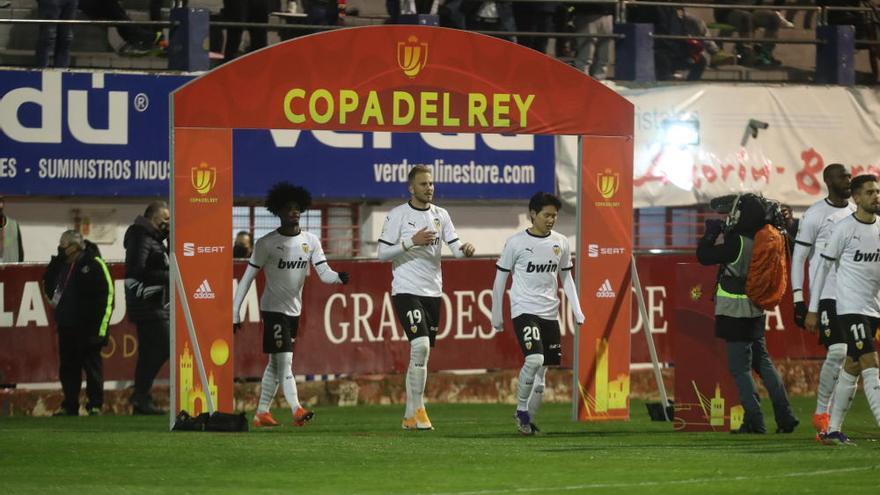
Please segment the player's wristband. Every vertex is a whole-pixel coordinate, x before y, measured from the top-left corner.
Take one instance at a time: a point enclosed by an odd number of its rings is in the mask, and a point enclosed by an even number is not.
[[[803,292],[801,289],[797,289],[793,291],[793,302],[795,303],[804,302]]]

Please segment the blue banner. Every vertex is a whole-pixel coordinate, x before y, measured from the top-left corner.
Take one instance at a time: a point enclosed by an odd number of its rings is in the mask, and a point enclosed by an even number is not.
[[[307,187],[314,196],[335,199],[374,198],[408,198],[407,173],[412,166],[422,164],[432,169],[436,199],[526,199],[539,190],[555,192],[554,141],[552,136],[519,135],[515,136],[462,134],[307,131],[281,130],[236,130],[233,135],[234,177],[234,195],[241,197],[263,197],[271,185],[282,179]]]
[[[166,197],[170,175],[168,94],[193,76],[10,70],[0,73],[0,195]],[[262,198],[274,182],[285,180],[307,187],[315,197],[330,199],[387,199],[408,197],[406,174],[413,165],[421,164],[432,168],[437,199],[524,199],[539,190],[555,191],[555,157],[553,136],[413,133],[354,133],[350,132],[236,129],[233,143],[234,193],[237,198]]]
[[[0,71],[0,194],[38,196],[91,196],[166,197],[168,193],[169,163],[168,94],[189,80],[191,76],[165,76],[138,74],[69,72],[63,71],[10,71]]]

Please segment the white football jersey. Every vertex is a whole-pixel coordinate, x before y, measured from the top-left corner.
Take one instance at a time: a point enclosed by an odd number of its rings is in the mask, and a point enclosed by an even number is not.
[[[447,211],[430,203],[426,209],[418,209],[406,203],[391,210],[386,218],[380,237],[379,242],[392,246],[399,243],[404,239],[408,240],[420,230],[426,227],[437,234],[434,243],[428,246],[415,246],[392,260],[392,294],[409,294],[430,297],[440,297],[442,292],[442,274],[440,265],[442,241],[448,245],[459,240]]]
[[[570,248],[566,237],[554,231],[543,237],[539,237],[525,230],[513,235],[507,240],[497,264],[499,270],[511,272],[513,280],[510,292],[511,310],[511,317],[516,317],[522,314],[530,314],[551,320],[558,319],[559,298],[558,291],[558,275],[560,271],[570,270],[573,266]]]
[[[861,223],[853,214],[836,223],[830,238],[821,255],[827,259],[835,260],[837,267],[837,293],[841,295],[837,301],[837,315],[855,314],[880,318],[880,263],[880,221],[876,220],[870,224]]]
[[[843,207],[837,207],[829,203],[826,198],[815,203],[808,208],[800,220],[795,242],[809,248],[809,282],[814,280],[821,262],[820,255],[830,237],[833,225],[842,219],[850,215],[856,210],[856,206],[850,203]],[[836,269],[832,268],[827,275],[820,299],[836,299]]]
[[[249,264],[265,272],[266,282],[260,303],[261,310],[281,313],[291,316],[300,316],[302,304],[302,289],[311,264],[316,266],[327,262],[318,237],[309,232],[301,231],[297,236],[286,236],[276,230],[257,240]]]

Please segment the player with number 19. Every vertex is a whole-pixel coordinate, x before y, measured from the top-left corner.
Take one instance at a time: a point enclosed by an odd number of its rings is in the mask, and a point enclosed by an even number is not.
[[[817,331],[819,323],[818,313],[820,296],[832,265],[837,267],[837,293],[841,295],[837,300],[837,324],[847,340],[847,356],[835,387],[828,432],[819,437],[822,442],[828,444],[843,444],[850,443],[846,435],[840,430],[856,392],[859,375],[863,380],[865,393],[876,420],[880,425],[880,363],[874,347],[874,335],[880,321],[880,224],[876,215],[880,212],[880,187],[875,176],[867,174],[854,177],[851,182],[852,197],[858,211],[834,224],[830,238],[821,253],[823,261],[820,265],[815,278],[815,287],[811,287],[810,303],[804,325],[810,330]]]
[[[474,245],[459,240],[448,211],[433,204],[434,185],[432,172],[428,167],[418,165],[409,170],[408,178],[409,201],[392,209],[385,220],[378,244],[378,259],[392,262],[392,300],[399,320],[410,343],[410,360],[406,377],[406,405],[402,426],[405,430],[434,430],[426,411],[424,398],[430,349],[434,347],[439,321],[442,292],[441,247],[445,242],[456,258],[471,257],[475,251]]]
[[[233,327],[236,332],[240,327],[240,309],[251,284],[260,270],[264,270],[266,282],[260,304],[263,327],[263,352],[270,356],[261,381],[261,397],[254,420],[254,426],[278,426],[269,409],[279,384],[292,411],[294,426],[304,426],[315,414],[300,404],[292,368],[293,354],[302,306],[302,289],[311,264],[322,282],[330,284],[346,284],[350,278],[346,272],[334,272],[328,265],[318,237],[300,228],[300,216],[311,206],[311,194],[303,188],[283,182],[274,185],[267,195],[265,206],[273,214],[279,217],[280,227],[257,240],[245,272],[236,290],[233,303]]]
[[[543,397],[547,367],[561,364],[561,334],[558,319],[559,314],[558,277],[562,277],[564,290],[578,326],[583,324],[584,320],[571,270],[574,266],[567,237],[552,230],[561,207],[559,199],[551,194],[540,192],[532,196],[529,203],[529,213],[532,223],[531,227],[508,238],[498,261],[492,301],[492,326],[499,332],[503,330],[503,298],[509,274],[514,274],[510,294],[511,315],[515,332],[525,359],[520,371],[517,392],[517,406],[514,417],[519,433],[532,436],[538,429],[534,421]]]

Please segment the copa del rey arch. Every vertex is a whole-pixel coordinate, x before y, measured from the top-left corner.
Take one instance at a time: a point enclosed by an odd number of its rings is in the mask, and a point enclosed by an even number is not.
[[[510,42],[470,32],[426,26],[395,25],[342,29],[299,38],[241,57],[192,81],[172,94],[172,305],[171,411],[233,410],[233,379],[231,217],[233,186],[233,135],[236,129],[275,129],[348,131],[580,135],[577,268],[579,295],[588,320],[575,337],[573,412],[579,420],[628,418],[630,339],[630,274],[632,203],[633,106],[625,99],[585,75],[549,57]],[[215,246],[215,251],[184,256],[194,246]]]

